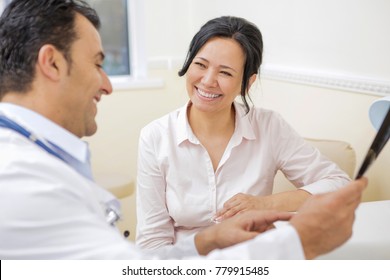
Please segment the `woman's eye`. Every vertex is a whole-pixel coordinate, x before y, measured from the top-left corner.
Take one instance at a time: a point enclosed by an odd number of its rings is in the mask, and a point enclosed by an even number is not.
[[[220,72],[224,75],[232,77],[231,76],[233,75],[231,73],[224,71]]]
[[[199,67],[203,68],[207,67],[205,65],[199,62],[195,62],[194,64],[199,66]]]

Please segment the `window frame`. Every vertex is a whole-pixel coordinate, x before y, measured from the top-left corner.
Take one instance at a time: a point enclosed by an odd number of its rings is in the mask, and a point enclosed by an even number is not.
[[[127,0],[127,21],[129,33],[128,39],[129,55],[130,75],[119,75],[109,76],[115,90],[141,88],[152,88],[161,87],[165,84],[161,78],[152,78],[148,77],[147,72],[146,37],[145,39],[145,7],[144,0]]]
[[[129,75],[110,75],[109,78],[115,90],[119,90],[143,88],[158,88],[164,85],[163,79],[159,78],[152,78],[148,77],[147,70],[146,40],[145,35],[145,5],[143,0],[127,0],[127,15],[128,41],[130,73]],[[5,7],[9,0],[0,0],[0,15]]]
[[[147,70],[148,66],[146,50],[145,25],[145,7],[144,0],[127,0],[127,21],[129,33],[128,40],[129,40],[130,70],[131,75],[115,76],[109,76],[115,90],[137,89],[150,88],[161,88],[164,86],[164,82],[162,78],[152,78],[148,76]]]

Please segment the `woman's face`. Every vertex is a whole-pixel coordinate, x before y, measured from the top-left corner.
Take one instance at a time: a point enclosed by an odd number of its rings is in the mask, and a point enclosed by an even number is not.
[[[187,92],[192,103],[192,108],[203,112],[212,113],[219,113],[223,111],[230,112],[232,103],[236,97],[240,94],[243,76],[244,66],[246,57],[240,45],[235,40],[228,38],[221,38],[215,37],[206,42],[196,55],[190,65],[186,74],[186,84]]]

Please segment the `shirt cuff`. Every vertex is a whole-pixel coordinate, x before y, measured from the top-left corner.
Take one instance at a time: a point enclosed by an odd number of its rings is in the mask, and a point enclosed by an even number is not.
[[[199,256],[198,252],[195,246],[195,232],[194,234],[187,236],[187,237],[180,240],[178,242],[171,246],[166,246],[161,248],[154,251],[153,251],[159,258],[164,259],[179,259],[195,257]]]
[[[301,189],[305,190],[313,195],[318,194],[336,191],[341,188],[348,184],[351,180],[348,178],[339,178],[337,179],[326,179],[315,182],[311,184],[309,184],[300,188]]]
[[[298,260],[303,260],[305,258],[300,238],[294,227],[287,223],[279,228],[277,228],[270,230],[258,235],[256,238],[222,250],[215,250],[206,257],[209,259],[244,259],[249,260],[253,259],[285,260],[293,259]]]

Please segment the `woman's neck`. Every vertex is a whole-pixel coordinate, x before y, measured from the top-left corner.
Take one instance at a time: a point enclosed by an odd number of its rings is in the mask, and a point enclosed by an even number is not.
[[[226,134],[230,135],[233,134],[235,125],[235,112],[234,105],[232,105],[230,110],[223,111],[210,113],[197,110],[193,105],[190,105],[187,110],[187,114],[190,125],[195,135],[198,137],[201,135],[206,136],[216,136]]]

